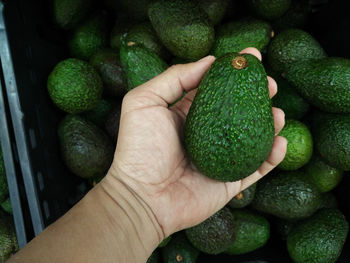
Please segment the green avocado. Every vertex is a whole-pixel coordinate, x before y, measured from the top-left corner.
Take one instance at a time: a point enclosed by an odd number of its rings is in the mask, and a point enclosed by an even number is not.
[[[198,1],[178,0],[155,0],[149,5],[148,14],[151,22],[160,39],[167,48],[173,55],[190,60],[196,60],[208,54],[212,46],[214,39],[214,29],[210,23],[208,16],[200,7]]]
[[[67,59],[57,64],[53,71],[49,74],[47,85],[50,97],[57,107],[64,111],[74,114],[79,113],[93,109],[97,105],[101,98],[103,90],[103,86],[102,81],[99,75],[91,65],[84,61],[76,59]]]
[[[115,21],[115,25],[113,27],[111,31],[110,38],[110,47],[114,50],[119,52],[120,49],[122,45],[123,39],[133,25],[135,25],[135,22],[129,18],[124,16],[122,16]]]
[[[142,45],[155,53],[160,57],[166,60],[169,56],[169,52],[167,50],[160,41],[150,22],[142,22],[144,23],[137,24],[131,27],[130,30],[126,33],[125,40],[126,43],[133,42],[139,45]]]
[[[91,122],[88,121],[82,117],[77,115],[67,115],[61,122],[58,129],[58,133],[60,142],[62,156],[65,163],[72,173],[83,178],[88,178],[101,176],[105,174],[110,167],[113,159],[114,151],[114,144],[103,131]]]
[[[336,262],[342,250],[343,245],[347,236],[349,227],[344,215],[338,209],[322,209],[311,217],[298,223],[289,234],[287,238],[287,246],[289,254],[295,263],[332,263]]]
[[[284,159],[278,166],[279,169],[284,170],[296,170],[307,164],[312,156],[313,150],[313,141],[312,136],[310,131],[306,125],[298,121],[294,120],[286,120],[285,125],[279,135],[285,137],[288,142],[287,148],[287,152]]]
[[[108,29],[107,18],[104,13],[97,13],[92,16],[86,20],[76,28],[71,37],[69,42],[69,46],[70,52],[72,56],[79,59],[88,60],[99,50],[107,46],[108,42]]]
[[[159,248],[163,248],[164,247],[169,243],[172,238],[172,236],[169,236],[167,237],[163,240],[162,241],[158,246]]]
[[[194,263],[196,262],[199,255],[199,251],[194,247],[192,245],[188,240],[183,232],[180,232],[175,234],[168,244],[162,249],[163,262],[166,263]]]
[[[228,204],[229,207],[234,208],[242,208],[247,206],[253,201],[255,194],[256,190],[256,186],[257,184],[255,183],[240,193],[238,194],[233,198],[232,198]]]
[[[99,73],[102,79],[106,93],[111,96],[115,97],[119,96],[123,96],[126,92],[126,86],[123,79],[123,71],[121,66],[120,57],[119,51],[115,51],[111,49],[102,49],[92,56],[90,60],[90,64],[94,66],[94,67]]]
[[[153,52],[143,46],[137,45],[133,42],[129,42],[122,46],[120,53],[120,58],[124,76],[127,85],[127,89],[130,90],[145,83],[165,71],[169,67],[164,60],[163,60]]]
[[[316,150],[323,160],[331,166],[338,169],[346,171],[350,170],[350,115],[332,114],[321,114],[318,116],[316,116],[313,125],[313,132],[315,143],[315,148]]]
[[[9,193],[8,187],[6,174],[5,167],[4,163],[2,150],[0,146],[0,203],[4,202],[6,199]]]
[[[274,38],[271,42],[268,48],[268,62],[270,67],[275,71],[281,73],[285,71],[287,65],[291,65],[295,62],[308,61],[306,60],[322,58],[326,57],[326,53],[318,42],[308,33],[302,30],[298,29],[287,29],[278,34]]]
[[[248,0],[247,3],[251,10],[258,16],[262,18],[272,20],[272,19],[276,19],[280,17],[289,9],[291,4],[291,0]]]
[[[339,169],[332,167],[323,161],[321,157],[317,155],[314,155],[309,162],[304,168],[305,173],[308,179],[312,181],[318,188],[322,193],[330,191],[336,187],[341,181],[343,177],[343,171]]]
[[[282,78],[279,77],[274,79],[276,80],[278,87],[278,91],[276,95],[272,98],[272,102],[273,106],[281,109],[284,111],[286,119],[292,119],[299,120],[307,113],[309,109],[309,105],[304,98],[299,95],[293,86],[291,86],[289,82]]]
[[[266,22],[261,20],[251,19],[242,19],[242,20],[231,22],[218,26],[216,33],[216,38],[212,48],[211,52],[214,56],[219,57],[227,53],[234,52],[239,52],[246,48],[250,47],[254,47],[261,51],[268,45],[273,34],[270,24]]]
[[[154,251],[148,259],[146,263],[160,263],[160,254],[158,249]]]
[[[294,220],[309,217],[319,208],[321,201],[321,194],[315,185],[304,179],[305,175],[299,171],[295,171],[293,172],[285,172],[274,175],[268,176],[259,182],[255,196],[255,198],[252,203],[253,208],[264,213],[270,214],[283,219]]]
[[[75,27],[81,20],[85,18],[87,14],[90,10],[92,6],[93,0],[53,0],[53,18],[55,23],[59,26],[64,29],[71,29]]]
[[[191,228],[185,230],[187,237],[194,247],[196,247],[198,250],[208,254],[218,254],[223,252],[227,250],[230,245],[235,239],[235,233],[234,235],[235,227],[235,220],[229,208],[223,208],[215,214],[209,218],[198,225]]]
[[[230,2],[233,2],[230,0],[199,0],[200,7],[207,13],[212,24],[215,25],[219,24],[221,22],[225,15]]]
[[[84,113],[83,116],[88,120],[92,122],[96,125],[100,127],[103,127],[107,118],[108,114],[109,114],[113,107],[113,105],[112,101],[103,99],[102,98],[98,104],[97,104],[95,108],[94,108],[90,111]]]
[[[236,209],[231,211],[234,217],[235,229],[235,239],[228,248],[225,253],[233,255],[237,255],[244,254],[251,252],[265,245],[268,240],[270,236],[270,225],[268,221],[263,217],[253,212],[246,210]]]
[[[286,67],[285,76],[288,81],[294,86],[298,92],[314,106],[323,111],[335,113],[350,113],[350,59],[331,57],[330,58],[316,59],[305,61],[298,61]]]
[[[12,220],[12,217],[8,215],[1,211],[0,212],[0,262],[4,262],[19,250],[18,245],[16,234]]]
[[[235,181],[245,178],[257,170],[266,159],[270,153],[275,133],[270,99],[266,74],[263,65],[254,55],[246,54],[228,53],[215,61],[202,80],[188,114],[185,126],[185,136],[184,141],[188,156],[200,172],[211,178],[222,181]]]

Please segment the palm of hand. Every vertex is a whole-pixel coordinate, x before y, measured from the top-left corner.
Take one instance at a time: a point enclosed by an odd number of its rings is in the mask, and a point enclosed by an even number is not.
[[[193,67],[200,62],[181,66],[193,68],[182,68],[183,73],[179,74],[179,68],[173,68],[147,83],[129,93],[124,100],[116,156],[112,168],[115,172],[115,176],[129,187],[150,207],[163,231],[166,236],[176,231],[198,224],[224,206],[232,197],[258,180],[282,160],[284,156],[285,146],[282,138],[276,137],[274,148],[267,162],[255,173],[244,180],[232,183],[224,183],[212,180],[200,174],[186,157],[182,144],[183,126],[191,103],[195,94],[194,90],[172,108],[166,107],[182,95],[183,90],[190,90],[197,86],[203,75],[213,61],[207,61],[207,63]],[[283,127],[283,113],[274,111],[277,132]],[[176,84],[168,84],[164,87],[159,87],[168,80]],[[163,91],[169,94],[159,94],[159,90]],[[169,89],[175,90],[178,88],[174,95]],[[186,79],[186,85],[182,79]]]

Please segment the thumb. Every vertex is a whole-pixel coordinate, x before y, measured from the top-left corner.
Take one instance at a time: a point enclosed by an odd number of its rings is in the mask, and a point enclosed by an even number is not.
[[[125,103],[128,111],[150,106],[161,106],[168,107],[168,104],[174,103],[177,99],[181,97],[184,91],[188,92],[198,86],[203,76],[215,60],[215,56],[207,56],[196,62],[185,64],[174,65],[158,76],[138,87],[132,90],[125,96],[125,100],[131,103]]]

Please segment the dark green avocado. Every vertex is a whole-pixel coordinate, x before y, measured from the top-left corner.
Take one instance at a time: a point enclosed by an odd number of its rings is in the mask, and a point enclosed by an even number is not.
[[[258,16],[262,18],[272,20],[272,19],[276,19],[282,16],[289,8],[291,4],[291,0],[247,0],[248,5],[253,12]]]
[[[185,147],[189,157],[200,172],[211,178],[222,181],[235,181],[245,178],[257,170],[269,155],[274,138],[274,126],[266,74],[264,68],[259,60],[252,55],[246,54],[229,53],[215,61],[200,83],[197,94],[188,114],[185,126]]]
[[[188,240],[183,232],[178,232],[180,233],[176,233],[172,239],[162,250],[163,262],[166,263],[194,263],[196,262],[199,255],[199,251],[194,247],[192,245]]]
[[[256,186],[257,184],[255,183],[243,191],[238,194],[233,198],[232,198],[228,204],[231,208],[242,208],[247,206],[253,201],[255,194],[256,190]]]

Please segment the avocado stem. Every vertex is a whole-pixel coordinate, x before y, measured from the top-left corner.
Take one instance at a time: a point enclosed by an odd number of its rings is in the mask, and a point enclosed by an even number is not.
[[[248,66],[248,62],[245,57],[241,56],[238,56],[236,57],[232,60],[231,65],[236,69],[243,69],[247,67]]]
[[[129,46],[134,46],[136,43],[132,41],[131,41],[127,43],[127,46],[131,47]]]
[[[179,253],[176,257],[177,262],[182,262],[183,260],[183,256],[180,254]]]
[[[244,199],[242,198],[244,197],[242,192],[241,192],[234,197],[238,200]]]
[[[275,33],[272,29],[271,34],[271,38],[274,38],[275,34]]]

